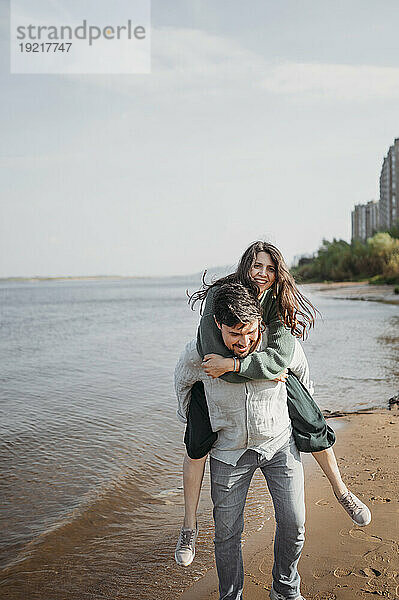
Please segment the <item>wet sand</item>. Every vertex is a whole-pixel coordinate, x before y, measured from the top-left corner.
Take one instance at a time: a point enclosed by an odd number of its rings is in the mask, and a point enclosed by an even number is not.
[[[369,600],[373,597],[381,597],[391,600],[399,600],[399,496],[398,459],[399,437],[399,411],[395,405],[392,411],[383,410],[347,415],[339,419],[345,426],[339,429],[335,450],[344,480],[353,492],[369,505],[373,516],[371,524],[362,528],[355,525],[337,503],[326,478],[311,457],[305,457],[306,506],[307,510],[306,541],[299,568],[302,579],[302,593],[307,600]],[[263,529],[249,537],[244,549],[245,583],[244,600],[268,600],[271,582],[272,546],[274,523],[272,519],[267,521]],[[218,600],[217,577],[214,568],[181,595],[179,600]]]
[[[320,283],[304,284],[303,287],[310,292],[322,292],[322,293],[336,299],[341,299],[367,301],[379,302],[391,304],[399,304],[399,295],[394,293],[395,285],[371,285],[366,282],[331,282],[329,283]]]

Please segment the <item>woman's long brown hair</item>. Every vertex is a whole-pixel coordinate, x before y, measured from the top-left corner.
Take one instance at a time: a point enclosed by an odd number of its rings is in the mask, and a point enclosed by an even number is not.
[[[276,299],[278,316],[283,325],[290,330],[294,336],[305,339],[309,331],[314,325],[316,317],[319,312],[307,298],[299,291],[293,277],[290,273],[281,253],[274,245],[260,240],[251,244],[241,257],[236,271],[209,284],[205,282],[206,270],[202,278],[202,287],[191,295],[189,295],[189,305],[193,310],[197,301],[201,301],[200,310],[201,314],[206,296],[209,290],[216,286],[231,282],[240,282],[258,295],[260,290],[250,276],[250,270],[259,252],[264,252],[270,255],[276,270],[276,278],[272,288],[272,293]]]

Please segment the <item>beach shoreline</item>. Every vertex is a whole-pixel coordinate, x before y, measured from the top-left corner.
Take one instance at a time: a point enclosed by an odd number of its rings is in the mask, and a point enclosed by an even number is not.
[[[338,461],[344,480],[352,491],[370,507],[373,515],[372,522],[362,529],[353,523],[336,501],[326,478],[310,456],[305,456],[305,485],[307,514],[305,546],[299,566],[302,579],[302,593],[307,600],[367,600],[372,595],[394,600],[399,599],[399,490],[396,461],[399,435],[399,411],[395,406],[393,410],[376,410],[345,415],[339,420],[346,425],[340,428],[335,448]],[[244,593],[246,600],[268,599],[271,582],[272,548],[274,520],[270,518],[261,530],[249,537],[244,547],[245,586]],[[180,596],[180,600],[218,600],[216,569],[212,569]]]
[[[327,282],[325,283],[305,283],[300,286],[305,288],[307,293],[321,293],[326,296],[336,299],[341,299],[359,301],[368,301],[399,305],[399,295],[394,293],[395,285],[372,285],[365,282]]]

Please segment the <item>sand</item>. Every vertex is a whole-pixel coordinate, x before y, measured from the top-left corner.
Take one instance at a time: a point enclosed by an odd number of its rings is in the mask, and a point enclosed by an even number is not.
[[[304,284],[303,287],[306,293],[317,292],[321,292],[326,295],[336,299],[343,299],[359,301],[371,301],[399,305],[399,295],[394,292],[396,286],[392,285],[371,285],[366,282],[331,282],[329,283],[322,283]]]
[[[371,524],[361,528],[353,523],[336,501],[326,478],[311,456],[305,458],[307,520],[306,525],[306,542],[299,565],[302,581],[301,592],[307,600],[369,600],[380,597],[392,600],[399,600],[399,504],[398,459],[399,437],[399,411],[395,405],[393,411],[383,410],[347,415],[338,420],[345,426],[339,428],[335,450],[343,477],[349,488],[370,507],[372,514]],[[272,555],[272,545],[274,522],[270,519],[261,530],[250,537],[244,548],[245,585],[244,600],[268,600],[271,581]],[[214,568],[182,594],[179,600],[218,600],[216,572]]]

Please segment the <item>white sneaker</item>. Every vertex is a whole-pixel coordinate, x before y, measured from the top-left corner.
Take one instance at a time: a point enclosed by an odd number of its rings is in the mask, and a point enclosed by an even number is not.
[[[348,491],[339,497],[336,495],[337,500],[348,514],[354,523],[360,526],[365,526],[369,524],[371,520],[371,513],[368,507],[358,498],[354,494],[348,490]]]
[[[275,591],[272,584],[272,587],[270,593],[270,599],[273,600],[287,600],[287,598],[280,594]],[[290,598],[289,600],[307,600],[301,595],[298,596],[294,598]]]
[[[175,559],[177,563],[181,566],[189,566],[193,562],[195,555],[195,545],[198,534],[198,524],[195,529],[190,529],[182,527],[180,533],[175,552]]]

